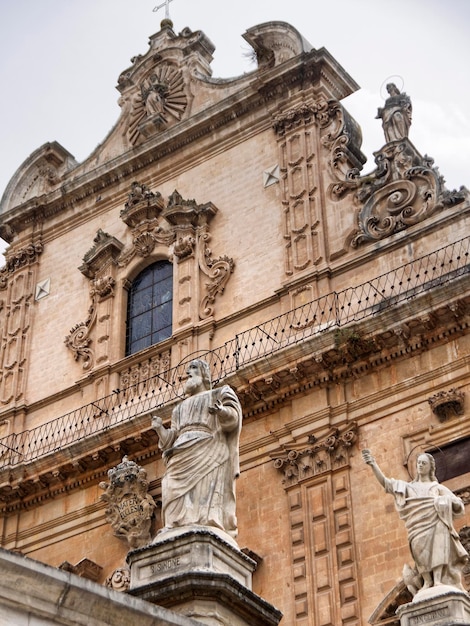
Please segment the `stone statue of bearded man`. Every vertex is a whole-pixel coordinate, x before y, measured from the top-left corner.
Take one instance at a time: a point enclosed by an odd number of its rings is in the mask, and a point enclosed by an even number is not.
[[[204,360],[194,360],[188,365],[185,387],[186,398],[173,410],[170,428],[164,428],[161,417],[153,416],[152,426],[159,436],[159,446],[163,453],[163,458],[166,468],[162,481],[162,511],[165,530],[196,525],[216,528],[226,532],[234,539],[237,534],[235,480],[239,474],[239,437],[242,420],[242,409],[235,392],[227,385],[212,390],[209,366]]]

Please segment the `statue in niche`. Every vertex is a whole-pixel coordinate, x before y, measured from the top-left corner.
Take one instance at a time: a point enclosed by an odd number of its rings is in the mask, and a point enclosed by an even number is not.
[[[387,143],[407,138],[411,124],[412,116],[412,107],[411,100],[406,93],[401,93],[394,83],[388,83],[387,88],[389,96],[386,100],[383,108],[379,108],[376,119],[381,118],[386,141]]]
[[[416,463],[416,478],[410,482],[385,477],[369,450],[362,450],[363,459],[372,469],[375,476],[386,492],[394,496],[397,510],[407,529],[410,550],[416,565],[415,571],[405,565],[404,578],[412,595],[421,590],[442,585],[448,585],[463,590],[461,583],[461,572],[467,560],[468,556],[452,523],[453,518],[464,514],[464,503],[446,487],[439,484],[435,475],[435,462],[432,455],[425,453],[418,456]]]
[[[173,411],[170,428],[164,428],[161,417],[153,416],[152,426],[159,436],[159,446],[163,453],[163,458],[166,468],[162,481],[162,512],[164,526],[160,533],[171,529],[194,525],[215,528],[226,532],[230,537],[235,538],[237,533],[235,490],[235,480],[239,474],[239,437],[242,420],[242,409],[235,392],[227,385],[212,390],[210,367],[204,360],[195,359],[188,365],[185,386],[186,397]]]
[[[160,82],[156,82],[145,85],[142,89],[145,111],[149,117],[156,115],[162,115],[164,112],[166,99],[169,93],[168,86],[164,83]]]

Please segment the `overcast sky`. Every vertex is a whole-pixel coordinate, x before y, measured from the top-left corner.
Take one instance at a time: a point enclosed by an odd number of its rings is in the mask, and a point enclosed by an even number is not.
[[[338,0],[327,2],[300,0],[171,0],[169,7],[176,33],[188,26],[191,30],[203,30],[214,44],[213,77],[226,78],[254,70],[248,54],[250,48],[241,35],[250,27],[269,21],[288,21],[316,48],[325,47],[362,88],[342,102],[363,128],[363,151],[369,157],[362,174],[375,169],[371,154],[385,143],[380,121],[374,118],[386,95],[384,85],[391,77],[412,99],[414,117],[409,137],[421,153],[433,157],[449,188],[470,187],[470,0]],[[152,11],[162,0],[0,0],[0,120],[0,196],[17,169],[30,154],[45,142],[56,140],[82,162],[104,138],[119,116],[117,78],[130,64],[131,56],[147,52],[149,36],[158,31],[166,10]]]

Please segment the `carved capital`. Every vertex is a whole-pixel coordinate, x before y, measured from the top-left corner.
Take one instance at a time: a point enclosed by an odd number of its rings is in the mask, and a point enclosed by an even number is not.
[[[282,112],[274,116],[273,123],[273,128],[277,135],[283,135],[291,130],[296,128],[303,124],[310,124],[314,119],[316,111],[316,107],[305,103],[303,103],[298,106]]]
[[[168,204],[163,213],[166,220],[177,230],[188,230],[194,233],[194,229],[207,227],[210,222],[217,212],[217,208],[210,202],[199,206],[194,199],[185,200],[176,190],[169,196]]]
[[[445,421],[452,417],[462,415],[464,411],[464,392],[453,388],[446,391],[441,391],[430,397],[428,401],[434,414],[436,415],[441,422]]]
[[[40,255],[43,251],[43,244],[39,242],[37,243],[31,244],[17,251],[8,253],[6,255],[6,263],[4,267],[0,269],[0,290],[6,289],[8,283],[8,279],[17,271],[29,265],[31,265],[37,262]]]
[[[324,439],[318,440],[313,435],[309,437],[309,446],[302,449],[286,449],[282,454],[273,459],[274,465],[283,475],[283,483],[286,488],[314,476],[325,473],[337,468],[345,466],[349,461],[349,450],[357,439],[357,424],[350,424],[341,429],[333,429]]]

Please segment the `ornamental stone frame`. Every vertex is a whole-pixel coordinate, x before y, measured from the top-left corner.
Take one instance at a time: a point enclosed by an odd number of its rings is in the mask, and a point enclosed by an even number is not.
[[[86,320],[75,325],[65,339],[65,344],[73,353],[75,360],[81,360],[83,369],[88,371],[109,361],[109,343],[117,338],[112,335],[111,319],[116,319],[116,307],[114,297],[118,286],[128,289],[131,283],[129,277],[131,269],[163,258],[173,263],[173,286],[174,294],[173,335],[214,316],[217,298],[222,294],[235,266],[233,259],[227,256],[213,257],[209,243],[211,239],[210,224],[219,210],[210,202],[198,205],[194,199],[186,200],[175,190],[165,203],[160,193],[151,191],[147,186],[136,181],[132,184],[125,207],[119,215],[130,231],[131,244],[125,245],[110,234],[99,230],[95,238],[93,247],[87,252],[79,269],[90,281],[90,293],[91,303]],[[121,326],[114,323],[113,328]]]

